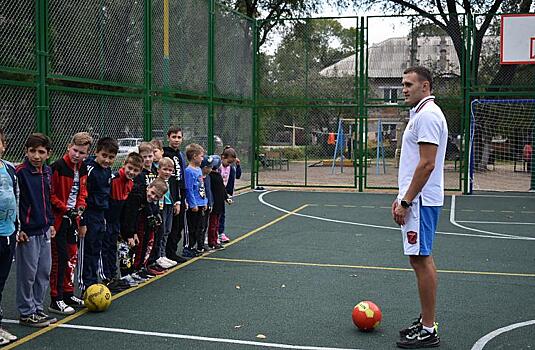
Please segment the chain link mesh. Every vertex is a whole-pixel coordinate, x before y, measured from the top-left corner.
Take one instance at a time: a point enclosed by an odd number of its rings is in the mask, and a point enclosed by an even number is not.
[[[35,47],[36,38],[35,19],[35,5],[33,0],[22,0],[18,1],[0,0],[0,67],[22,68],[28,70],[36,70]]]
[[[157,138],[161,138],[165,144],[167,140],[166,135],[169,126],[177,126],[182,128],[183,132],[183,138],[182,149],[184,150],[187,145],[191,143],[199,143],[203,148],[208,149],[208,106],[203,104],[191,104],[161,99],[157,99],[153,101],[152,120],[153,135]],[[163,135],[160,137],[157,135]]]
[[[219,96],[241,98],[251,98],[253,85],[253,33],[252,22],[243,18],[237,14],[221,6],[216,6],[215,63],[215,94]]]
[[[50,65],[51,73],[66,76],[125,83],[143,84],[144,39],[143,32],[143,2],[135,0],[114,1],[110,0],[92,0],[80,2],[49,0]]]
[[[5,153],[2,158],[18,164],[22,160],[24,153],[24,145],[29,134],[35,130],[35,101],[36,97],[34,88],[0,85],[0,126],[4,131],[7,141],[7,148]]]
[[[70,141],[73,134],[83,131],[88,132],[94,137],[94,146],[100,137],[111,137],[116,139],[129,138],[143,138],[143,98],[122,97],[57,91],[51,91],[50,96],[51,137],[56,151],[55,155],[59,158]]]
[[[163,34],[164,12],[163,0],[154,0],[152,4],[153,13],[152,24],[152,63],[154,88],[162,89],[167,88],[204,94],[208,92],[208,43],[209,17],[208,2],[192,0],[182,1],[169,1],[169,55],[168,59],[164,57],[164,38]]]
[[[252,147],[252,108],[241,108],[229,106],[216,106],[214,116],[214,145],[216,154],[221,154],[225,146],[228,145],[235,149],[240,160],[240,165],[242,169],[242,175],[241,179],[237,180],[236,188],[244,187],[250,185],[253,158]]]

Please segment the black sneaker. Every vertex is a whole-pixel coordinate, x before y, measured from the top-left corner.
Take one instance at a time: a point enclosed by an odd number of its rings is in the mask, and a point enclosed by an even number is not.
[[[64,303],[74,308],[83,308],[84,306],[84,301],[76,296],[74,295],[65,295],[64,298]]]
[[[19,324],[26,326],[33,327],[41,328],[46,327],[50,325],[50,322],[44,319],[36,314],[31,314],[27,316],[22,316],[22,314],[19,318]]]
[[[414,332],[407,335],[403,338],[396,342],[396,345],[401,348],[411,349],[422,348],[438,347],[440,344],[440,339],[437,334],[436,325],[431,333],[422,328],[418,333]]]
[[[57,322],[57,318],[50,316],[43,311],[37,311],[36,314],[39,317],[50,323],[48,324],[53,324]]]
[[[70,315],[75,313],[76,312],[74,308],[68,305],[63,301],[65,300],[53,300],[50,305],[48,309],[51,313],[54,313],[62,315]]]
[[[176,262],[179,264],[183,263],[189,260],[183,257],[178,255],[173,255],[175,256],[167,256],[167,258]]]
[[[416,332],[419,332],[422,326],[421,319],[421,315],[416,319],[415,319],[413,323],[408,327],[399,331],[400,338],[403,338],[409,334]]]

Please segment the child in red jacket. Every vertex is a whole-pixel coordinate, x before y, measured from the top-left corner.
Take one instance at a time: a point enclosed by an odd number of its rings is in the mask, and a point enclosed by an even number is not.
[[[88,172],[87,168],[83,161],[88,156],[90,147],[93,140],[88,132],[80,132],[73,136],[64,156],[52,164],[51,195],[52,210],[54,215],[54,226],[57,233],[51,242],[52,258],[52,266],[50,276],[50,285],[51,303],[49,307],[49,312],[66,315],[73,314],[76,310],[72,307],[83,307],[83,301],[74,295],[74,274],[77,263],[77,233],[85,230],[85,226],[79,227],[79,218],[86,206],[87,189],[86,184]]]

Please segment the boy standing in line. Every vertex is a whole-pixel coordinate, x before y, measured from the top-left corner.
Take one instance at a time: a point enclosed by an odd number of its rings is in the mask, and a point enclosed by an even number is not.
[[[50,198],[55,219],[53,224],[57,234],[52,240],[51,248],[52,252],[52,264],[50,276],[50,287],[51,303],[49,307],[49,312],[65,315],[73,314],[76,310],[72,307],[83,307],[83,301],[74,295],[74,274],[77,262],[77,232],[79,232],[79,219],[86,207],[87,190],[86,186],[87,176],[87,168],[83,162],[87,156],[92,142],[92,137],[86,132],[80,132],[73,136],[64,156],[52,164],[51,196]],[[86,230],[85,225],[80,230]]]
[[[121,230],[121,217],[126,200],[134,185],[133,179],[139,174],[143,166],[143,159],[137,152],[130,152],[126,158],[123,166],[115,173],[112,176],[109,208],[106,212],[106,227],[107,233],[103,241],[102,256],[102,262],[106,284],[112,293],[116,293],[128,287],[125,283],[121,283],[121,280],[117,279],[117,244]]]
[[[19,225],[18,218],[18,197],[19,193],[17,179],[14,166],[10,163],[1,159],[5,150],[5,137],[2,129],[0,129],[0,225],[0,303],[2,299],[2,292],[10,271],[15,249],[16,239],[16,234]],[[18,338],[6,330],[2,327],[1,323],[3,316],[3,312],[0,304],[0,346],[16,340]]]
[[[172,227],[173,214],[179,210],[179,204],[176,203],[175,198],[177,197],[177,193],[172,191],[173,189],[169,187],[169,180],[173,173],[174,169],[174,163],[169,157],[164,157],[159,160],[158,174],[158,178],[164,180],[168,186],[168,190],[159,202],[159,208],[162,215],[162,221],[155,239],[155,247],[150,263],[155,262],[161,268],[166,269],[177,265],[176,261],[169,259],[165,257],[165,249],[168,237]]]
[[[203,217],[207,208],[207,201],[202,172],[200,166],[203,160],[204,154],[204,149],[199,144],[189,144],[186,149],[186,154],[189,164],[185,171],[186,197],[188,207],[186,216],[188,227],[188,235],[185,235],[186,242],[184,246],[183,256],[189,258],[194,257],[204,252],[203,246],[204,242]],[[197,250],[194,249],[197,243]]]
[[[89,159],[86,163],[88,170],[87,188],[88,192],[87,202],[87,208],[84,214],[83,220],[87,225],[87,233],[84,239],[81,240],[80,248],[83,252],[83,258],[79,268],[82,272],[81,280],[79,284],[81,289],[84,291],[93,284],[98,283],[99,272],[101,278],[105,279],[102,269],[101,262],[102,243],[106,233],[105,211],[109,210],[109,205],[112,173],[110,168],[114,161],[118,151],[118,145],[116,140],[108,137],[103,137],[97,142],[96,157]]]
[[[218,235],[220,215],[225,211],[225,204],[228,198],[223,179],[221,175],[217,170],[220,167],[221,161],[218,156],[213,156],[214,160],[212,166],[212,170],[208,176],[211,184],[211,191],[213,199],[213,203],[212,210],[209,217],[208,232],[208,245],[210,250],[219,250],[224,249],[223,244],[219,243]]]
[[[163,148],[163,144],[162,140],[154,139],[150,141],[150,142],[153,147],[153,167],[158,168],[159,166],[159,162],[163,157],[163,152],[164,154]]]
[[[164,147],[164,157],[168,157],[172,159],[174,163],[174,170],[173,175],[169,181],[169,186],[179,194],[175,201],[178,205],[178,212],[173,217],[172,228],[167,241],[166,248],[166,257],[179,263],[183,263],[187,260],[177,254],[178,245],[182,237],[182,230],[188,230],[185,224],[185,220],[186,200],[185,202],[186,191],[184,179],[184,172],[186,165],[186,160],[183,152],[179,151],[183,140],[182,128],[171,126],[167,133],[169,147]]]
[[[25,144],[26,157],[23,163],[17,166],[16,170],[20,191],[19,211],[22,215],[20,230],[17,234],[16,259],[17,277],[17,290],[16,294],[17,308],[20,314],[19,324],[34,327],[45,327],[57,321],[44,313],[43,303],[49,280],[51,265],[51,253],[50,240],[55,236],[54,221],[50,200],[51,170],[44,162],[49,158],[51,149],[51,142],[47,135],[35,133],[29,136]]]

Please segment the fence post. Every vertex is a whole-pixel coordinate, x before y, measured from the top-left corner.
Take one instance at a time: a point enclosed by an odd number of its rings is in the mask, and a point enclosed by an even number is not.
[[[152,89],[152,25],[152,10],[151,1],[144,1],[144,18],[143,22],[144,34],[144,95],[144,109],[143,132],[143,136],[146,141],[150,140],[152,137],[152,99],[151,95]]]
[[[258,108],[257,104],[258,96],[258,49],[258,22],[255,18],[253,21],[253,87],[253,93],[252,136],[251,178],[251,189],[255,188],[257,182],[258,168],[258,162],[257,162],[259,150],[258,129]]]
[[[365,74],[365,48],[364,33],[366,29],[364,17],[361,17],[360,26],[359,39],[359,108],[358,114],[359,121],[358,125],[359,141],[358,153],[359,165],[359,174],[358,191],[363,193],[364,187],[363,178],[364,170],[363,163],[366,161],[364,145],[364,141],[365,137],[364,132],[364,123],[367,118],[363,115],[366,113],[365,104],[365,92],[367,81]]]
[[[209,99],[208,103],[208,124],[207,137],[208,153],[211,154],[214,152],[214,99],[215,77],[215,0],[209,0],[209,26],[208,41],[209,39],[208,47],[209,51],[208,58],[208,95]]]
[[[48,0],[36,0],[36,36],[37,85],[37,98],[36,102],[37,120],[37,131],[49,135],[50,131],[49,100],[47,83],[48,67]]]
[[[465,31],[466,33],[466,40],[464,70],[460,70],[464,75],[462,80],[464,93],[464,113],[462,126],[464,124],[464,141],[461,146],[462,148],[463,159],[461,168],[464,178],[462,189],[464,194],[471,193],[470,169],[471,139],[471,124],[470,120],[471,116],[471,88],[472,74],[471,69],[472,55],[471,50],[472,32],[475,27],[472,15],[468,14],[467,17],[468,21],[468,25]]]

